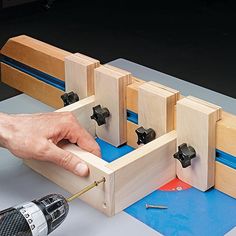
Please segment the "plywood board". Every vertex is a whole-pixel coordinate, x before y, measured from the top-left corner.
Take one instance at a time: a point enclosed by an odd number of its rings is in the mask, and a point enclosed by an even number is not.
[[[152,128],[156,133],[156,138],[174,129],[174,121],[175,115],[174,117],[175,106],[177,101],[179,97],[179,91],[177,91],[154,82],[148,82],[139,86],[138,109],[139,111],[138,116],[138,120],[139,126],[143,126],[145,129]]]
[[[140,80],[134,77],[132,77],[132,82],[131,84],[127,86],[126,92],[127,96],[127,109],[134,112],[134,113],[138,113],[138,90],[139,86],[146,82],[141,80]]]
[[[80,99],[82,99],[86,97],[94,94],[94,69],[100,66],[100,62],[99,61],[81,54],[77,53],[75,54],[69,55],[69,56],[65,58],[65,76],[66,92],[70,92],[73,91],[79,95]]]
[[[221,163],[216,161],[216,165],[215,180],[215,188],[222,192],[226,193],[227,194],[232,197],[236,198],[236,186],[235,182],[236,176],[236,170]]]
[[[128,145],[134,148],[138,148],[139,144],[138,146],[137,141],[138,140],[137,135],[135,131],[139,126],[136,124],[127,120],[127,145]]]
[[[214,186],[215,168],[215,158],[216,122],[221,118],[220,116],[221,112],[219,107],[213,104],[209,104],[203,101],[187,97],[178,101],[177,104],[177,146],[186,143],[194,148],[197,154],[196,158],[192,159],[192,165],[186,168],[183,168],[178,160],[176,160],[177,164],[177,174],[178,178],[187,183],[202,191],[205,191]]]
[[[77,146],[73,144],[64,144],[60,147],[64,149],[71,152],[88,164],[90,171],[89,177],[80,177],[52,163],[39,161],[35,160],[24,160],[25,164],[40,174],[44,176],[72,194],[74,194],[79,191],[86,186],[101,178],[105,177],[106,181],[105,183],[91,190],[79,198],[81,199],[93,207],[106,214],[110,216],[114,215],[114,176],[113,171],[104,166],[108,163],[103,160],[88,152],[82,150]]]
[[[175,151],[176,147],[176,132],[172,131],[135,150],[116,160],[111,163],[107,164],[107,167],[115,172],[115,184],[114,188],[115,194],[115,214],[152,192],[156,189],[167,183],[176,177],[175,161],[172,156]]]
[[[2,82],[3,82],[16,89],[21,91],[30,96],[46,104],[55,108],[59,108],[63,107],[63,103],[61,99],[61,95],[65,93],[61,90],[60,90],[33,77],[20,71],[9,66],[3,63],[1,63],[1,76]]]
[[[55,111],[58,112],[72,112],[77,119],[81,126],[85,128],[94,138],[95,136],[95,123],[90,119],[92,108],[94,107],[95,103],[95,99],[94,95],[92,95],[77,102],[62,108],[58,110]]]
[[[217,149],[221,150],[234,156],[236,156],[236,146],[235,142],[236,138],[236,116],[226,112],[222,112],[222,118],[218,123],[217,121],[216,144]]]
[[[115,70],[113,68],[106,66],[101,66],[95,69],[95,101],[96,105],[100,105],[107,108],[110,113],[110,117],[107,118],[107,122],[105,125],[99,126],[96,125],[96,133],[98,137],[108,142],[115,146],[119,146],[127,141],[127,132],[126,121],[127,117],[126,112],[126,89],[127,85],[131,83],[131,74],[128,72],[123,72]]]
[[[71,53],[58,48],[30,37],[25,35],[21,35],[16,37],[10,38],[6,43],[1,50],[1,54],[11,58],[17,61],[36,69],[52,76],[61,80],[65,80],[64,58],[70,55]]]

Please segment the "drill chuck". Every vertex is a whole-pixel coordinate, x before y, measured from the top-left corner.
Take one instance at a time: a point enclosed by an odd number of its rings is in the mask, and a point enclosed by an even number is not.
[[[0,236],[45,236],[49,234],[57,228],[65,219],[69,211],[69,206],[65,198],[58,194],[50,194],[40,199],[18,205],[14,207],[9,208],[0,212]]]

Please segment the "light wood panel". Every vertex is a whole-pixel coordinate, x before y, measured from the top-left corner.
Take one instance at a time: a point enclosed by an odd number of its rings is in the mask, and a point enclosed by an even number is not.
[[[6,43],[1,50],[1,54],[2,54],[31,67],[41,71],[57,78],[61,80],[65,80],[64,58],[70,55],[71,53],[55,47],[25,35],[21,35],[16,37],[10,38]]]
[[[222,192],[223,192],[227,194],[232,197],[236,198],[236,186],[235,182],[236,178],[236,170],[225,165],[221,163],[216,161],[216,173],[215,184],[215,188]]]
[[[138,148],[139,144],[138,146],[137,141],[138,140],[137,135],[135,131],[139,126],[136,124],[127,120],[127,145],[128,145],[134,148]]]
[[[222,120],[220,120],[217,124],[216,143],[216,145],[217,149],[221,150],[234,156],[236,156],[236,141],[235,143],[236,137],[236,116],[226,112],[222,112]]]
[[[138,116],[138,120],[139,126],[143,126],[145,129],[152,128],[156,133],[156,138],[174,129],[174,112],[176,103],[179,97],[179,92],[170,88],[166,87],[154,82],[148,82],[139,86],[138,108],[139,112]]]
[[[55,111],[58,112],[64,112],[69,111],[67,112],[72,112],[77,119],[78,121],[81,125],[83,127],[94,137],[95,137],[95,123],[90,119],[92,108],[94,107],[95,103],[95,98],[93,94],[92,96],[85,98],[77,102],[62,108],[58,110]]]
[[[25,160],[24,163],[35,171],[44,176],[66,190],[72,194],[74,194],[79,191],[86,186],[101,178],[105,177],[106,182],[91,190],[79,198],[81,199],[93,207],[106,214],[110,216],[114,215],[114,176],[113,171],[104,166],[108,163],[103,160],[88,152],[82,150],[77,146],[73,144],[61,144],[61,148],[71,152],[89,165],[90,173],[88,177],[80,177],[52,163],[47,162],[43,162],[35,160]]]
[[[191,97],[187,97],[177,102],[177,146],[181,145],[182,143],[186,143],[194,148],[197,154],[196,158],[192,159],[192,165],[186,168],[183,168],[178,160],[176,160],[177,164],[177,174],[178,178],[187,183],[197,188],[202,191],[205,191],[214,186],[215,168],[215,139],[216,141],[215,133],[216,123],[221,117],[220,108],[212,104],[207,103],[198,99],[194,99]]]
[[[163,185],[167,183],[176,177],[175,161],[172,156],[175,151],[176,147],[176,132],[172,131],[153,141],[131,152],[107,165],[107,167],[115,172],[115,184],[114,188],[115,196],[115,213],[117,213],[150,193]]]
[[[126,121],[127,117],[126,112],[126,86],[131,83],[131,74],[128,72],[123,72],[115,70],[113,68],[106,66],[101,66],[95,69],[95,103],[107,108],[110,113],[110,117],[106,118],[107,122],[105,125],[99,126],[96,125],[96,133],[98,137],[108,142],[115,146],[119,146],[127,141],[127,132]]]
[[[94,69],[100,66],[100,62],[97,60],[88,57],[79,53],[74,54],[70,55],[69,56],[65,58],[65,74],[66,92],[74,91],[75,92],[79,95],[80,99],[82,99],[86,97],[94,94]]]
[[[59,108],[63,107],[63,103],[60,97],[64,92],[33,77],[11,67],[3,63],[1,63],[1,76],[2,82],[3,82],[14,88],[21,91],[34,98],[46,104],[55,108]]]
[[[127,86],[126,92],[127,96],[127,109],[136,113],[138,113],[138,90],[139,86],[146,82],[134,77],[132,77],[132,82],[131,84]]]

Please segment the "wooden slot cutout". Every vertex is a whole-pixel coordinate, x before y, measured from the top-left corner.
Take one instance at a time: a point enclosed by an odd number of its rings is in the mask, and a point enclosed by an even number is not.
[[[221,119],[221,108],[215,105],[190,96],[177,101],[177,146],[178,146],[184,143],[194,148],[196,152],[196,157],[192,159],[191,167],[183,168],[179,160],[176,160],[177,164],[177,174],[178,178],[185,182],[202,191],[205,191],[214,186],[215,180],[215,158],[216,136],[216,122]]]

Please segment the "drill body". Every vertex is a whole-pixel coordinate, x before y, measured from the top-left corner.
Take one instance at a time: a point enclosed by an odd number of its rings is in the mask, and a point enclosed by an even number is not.
[[[62,196],[58,194],[51,194],[39,199],[25,203],[0,211],[0,236],[44,236],[48,235],[56,229],[65,219],[69,211],[69,206],[66,199]]]

